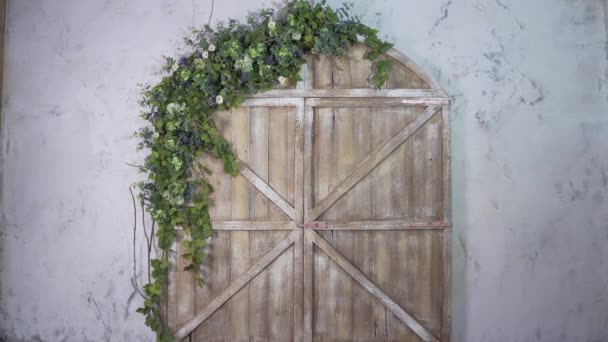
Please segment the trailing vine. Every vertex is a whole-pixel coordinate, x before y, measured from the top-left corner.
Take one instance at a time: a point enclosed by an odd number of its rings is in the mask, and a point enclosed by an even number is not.
[[[365,58],[374,61],[393,46],[377,37],[377,31],[361,23],[359,18],[350,14],[350,5],[334,10],[324,2],[315,4],[302,0],[291,0],[281,10],[265,9],[247,17],[246,24],[232,20],[213,29],[208,25],[191,33],[184,41],[192,52],[176,60],[166,56],[163,71],[166,75],[157,85],[144,87],[141,104],[144,109],[141,116],[151,124],[136,133],[141,140],[137,148],[150,151],[140,171],[147,173],[147,180],[139,183],[140,197],[157,226],[156,237],[160,255],[149,261],[152,269],[150,282],[144,286],[145,302],[137,311],[145,315],[147,325],[156,332],[158,341],[172,341],[173,337],[162,318],[161,311],[161,295],[168,282],[168,256],[176,237],[175,227],[182,227],[185,234],[182,257],[189,261],[186,269],[196,273],[199,285],[204,286],[199,271],[205,257],[205,240],[212,235],[212,225],[209,213],[209,199],[213,189],[206,177],[212,173],[199,159],[205,153],[222,160],[225,173],[236,176],[240,168],[231,146],[219,133],[212,118],[216,111],[240,106],[247,95],[269,90],[278,85],[298,82],[300,66],[305,63],[305,54],[323,54],[333,58],[343,56],[352,44],[363,41],[369,49]],[[391,63],[387,60],[378,60],[372,81],[379,89],[387,80]]]

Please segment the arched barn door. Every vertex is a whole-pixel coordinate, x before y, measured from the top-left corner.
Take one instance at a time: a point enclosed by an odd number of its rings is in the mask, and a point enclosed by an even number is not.
[[[394,61],[386,89],[376,90],[370,80],[373,65],[364,59],[365,46],[354,46],[344,59],[331,61],[322,56],[311,57],[302,72],[303,80],[294,87],[272,90],[248,99],[242,107],[217,114],[216,121],[221,133],[231,141],[243,166],[239,176],[232,178],[224,174],[220,162],[209,160],[215,171],[211,178],[216,190],[211,211],[215,229],[203,273],[208,282],[203,288],[196,286],[193,275],[184,271],[182,258],[174,257],[167,294],[166,317],[178,340],[193,341],[450,341],[450,285],[451,272],[449,100],[445,92],[410,60],[394,49],[383,56]],[[178,241],[176,255],[181,255]]]

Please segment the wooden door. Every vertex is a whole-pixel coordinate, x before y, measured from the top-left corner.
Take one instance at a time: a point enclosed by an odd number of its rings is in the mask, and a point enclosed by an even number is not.
[[[384,56],[395,61],[386,89],[375,90],[369,80],[373,65],[363,59],[364,46],[351,48],[348,58],[332,62],[321,56],[310,59],[303,71],[303,81],[293,88],[273,90],[248,99],[242,107],[218,114],[216,122],[222,134],[231,141],[243,166],[239,176],[232,178],[223,174],[220,163],[209,159],[215,171],[211,180],[216,189],[212,211],[215,232],[210,240],[209,257],[202,273],[209,283],[203,288],[195,287],[193,275],[180,269],[184,262],[175,257],[167,293],[167,318],[178,339],[197,341],[450,341],[450,176],[448,98],[440,88],[408,58],[394,50]]]

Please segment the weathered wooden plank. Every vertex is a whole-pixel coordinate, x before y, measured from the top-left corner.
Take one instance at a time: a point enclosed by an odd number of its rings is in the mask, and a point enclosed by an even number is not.
[[[408,199],[406,190],[408,166],[406,160],[408,143],[412,139],[408,139],[387,158],[389,161],[391,170],[390,177],[393,184],[391,187],[390,214],[391,220],[394,220],[406,217]],[[406,261],[409,256],[404,246],[403,236],[401,232],[393,231],[390,235],[391,244],[389,244],[390,254],[392,260],[404,260],[404,261],[391,263],[390,268],[390,286],[385,290],[399,303],[405,308],[412,309],[410,303],[402,301],[407,298],[408,284],[413,280],[403,270],[407,268]],[[416,340],[415,334],[395,315],[389,314],[387,320],[388,339],[398,341],[412,341]],[[401,108],[393,108],[392,118],[391,135],[393,136],[412,119],[411,108]],[[405,72],[402,76],[407,77],[409,73]],[[408,82],[406,78],[403,82]]]
[[[381,289],[366,276],[354,266],[342,255],[320,236],[311,230],[306,230],[314,244],[318,247],[355,280],[363,286],[366,290],[383,303],[386,307],[390,311],[405,323],[419,336],[425,341],[434,341],[438,342],[438,339],[434,336],[402,308]]]
[[[357,98],[341,97],[333,97],[329,98],[311,98],[307,99],[310,105],[317,107],[352,107],[369,106],[380,107],[378,106],[389,107],[415,106],[442,105],[449,103],[449,99],[441,98],[414,98],[410,97],[388,98],[376,98],[368,97],[370,98],[361,97]]]
[[[203,311],[199,313],[190,321],[178,330],[175,335],[176,340],[180,340],[186,336],[212,314],[222,305],[227,301],[235,296],[239,290],[240,290],[273,261],[295,242],[299,234],[299,230],[295,230],[278,243],[267,253],[232,282],[229,287],[213,300]],[[244,339],[249,340],[248,337]]]
[[[396,49],[393,48],[388,51],[387,55],[395,59],[402,64],[412,71],[434,90],[439,91],[443,96],[447,97],[447,94],[442,89],[438,83],[423,69],[414,62],[414,61],[404,54]]]
[[[302,100],[299,106],[295,108],[295,114],[292,120],[288,121],[289,136],[294,137],[287,140],[293,142],[293,148],[289,144],[288,152],[288,156],[293,156],[289,160],[290,174],[294,174],[294,181],[290,180],[288,186],[292,195],[293,193],[293,198],[287,200],[292,200],[294,204],[296,216],[296,223],[301,225],[304,219],[305,201],[305,164],[304,157],[306,135],[305,128],[305,113],[304,100]]]
[[[345,178],[352,172],[355,165],[355,150],[354,113],[345,108],[335,108],[335,140],[334,147],[336,160],[335,177],[335,184]],[[336,309],[334,313],[336,322],[334,329],[336,341],[351,341],[353,337],[353,284],[350,278],[335,266],[330,272],[330,277],[335,276],[336,293],[335,291]],[[346,231],[334,232],[334,247],[341,251],[346,258],[352,260],[354,246],[353,233]],[[337,217],[353,217],[355,213],[355,195],[352,191],[347,193],[333,205]],[[336,69],[340,66],[337,62],[334,71],[334,86],[339,86],[338,80],[346,81],[347,77],[340,77]]]
[[[301,263],[302,266],[301,275],[298,268],[296,268],[296,285],[298,277],[302,277],[302,302],[301,319],[302,325],[301,334],[303,342],[312,342],[313,336],[313,267],[317,259],[313,254],[313,245],[311,241],[307,240],[303,229],[302,231],[301,241],[302,247],[302,255],[303,259]],[[318,146],[318,142],[313,141],[314,120],[314,110],[312,106],[308,106],[305,101],[303,130],[304,132],[304,203],[304,222],[307,218],[307,214],[313,205],[313,199],[316,191],[313,187],[313,179],[316,179],[313,174],[313,157],[319,155],[313,153],[313,146]],[[297,322],[300,315],[297,305],[298,301],[294,300],[296,304],[296,310],[294,314],[296,324],[296,328],[294,332],[294,340],[298,342],[298,337],[300,333]],[[300,290],[296,287],[294,294],[295,297]],[[318,167],[314,167],[316,175],[318,172]],[[311,58],[311,68],[313,62]],[[294,262],[297,258],[297,252]]]
[[[367,88],[376,87],[372,83],[370,78],[373,72],[372,68],[372,64],[369,60],[365,59],[365,55],[367,52],[365,45],[360,44],[352,46],[347,53],[350,65],[350,88]]]
[[[272,188],[269,182],[269,107],[257,107],[251,107],[250,118],[251,135],[250,142],[250,158],[249,163],[251,170],[258,176],[265,191],[250,193],[250,219],[255,220],[269,220],[269,205],[268,198],[278,196],[284,204],[289,205],[276,190],[268,191]],[[268,283],[267,270],[263,270],[249,283],[249,311],[244,319],[249,319],[249,330],[247,335],[240,338],[246,339],[250,337],[261,340],[267,340],[269,323],[267,307],[268,303]],[[264,231],[252,231],[249,235],[249,262],[253,263],[268,250],[268,233]]]
[[[289,217],[295,220],[296,217],[295,208],[290,204],[280,195],[273,189],[261,178],[247,166],[241,164],[240,174],[246,179],[267,198],[275,205],[279,208]]]
[[[390,219],[391,197],[390,163],[386,160],[378,165],[370,174],[373,183],[372,216],[374,220],[373,225],[375,227],[384,224],[388,224],[387,220]],[[390,266],[392,262],[390,255],[390,234],[387,232],[375,232],[373,235],[373,268],[371,273],[373,281],[381,288],[389,288],[390,282]],[[391,128],[393,119],[387,108],[381,107],[374,107],[372,110],[373,117],[372,126],[372,150],[376,150],[386,142],[390,137]],[[374,335],[377,341],[387,341],[388,336],[387,325],[387,314],[385,306],[377,300],[373,300],[373,309]],[[340,223],[335,223],[334,229],[341,227]]]
[[[294,221],[260,221],[256,220],[248,221],[229,221],[213,221],[214,230],[219,231],[289,231],[294,229],[296,225]]]
[[[204,273],[207,283],[202,287],[197,286],[196,293],[196,314],[205,310],[212,300],[222,293],[230,284],[230,252],[231,232],[215,231],[210,242],[210,254],[208,257],[208,267]],[[230,311],[229,304],[227,303],[217,309],[214,315],[210,317],[192,333],[193,341],[221,340],[229,338],[230,332]]]
[[[336,279],[338,270],[323,253],[315,253],[314,274],[315,283],[314,296],[315,303],[314,310],[314,324],[313,339],[328,340],[333,340],[334,336],[336,300]],[[331,193],[336,172],[335,165],[335,137],[334,133],[335,117],[332,108],[319,108],[316,113],[315,152],[318,160],[315,167],[316,177],[315,201],[326,196]],[[322,216],[328,220],[335,220],[335,209],[330,209]],[[324,232],[324,237],[333,242],[333,232]],[[315,219],[309,214],[308,219]]]
[[[430,154],[427,162],[430,169],[431,182],[428,190],[432,209],[432,215],[434,220],[441,220],[443,216],[443,157],[442,134],[442,117],[439,113],[429,121],[427,136],[427,142]]]
[[[416,247],[416,239],[414,235],[409,232],[403,231],[391,231],[390,236],[389,252],[392,260],[401,260],[401,262],[392,262],[390,266],[390,284],[385,290],[397,303],[408,310],[411,314],[416,315],[417,311],[413,311],[419,301],[415,298],[414,291],[416,282],[424,282],[426,279],[419,279],[418,275],[421,270],[418,267],[419,251]],[[387,320],[388,339],[391,341],[416,341],[416,334],[398,318],[394,315],[388,313]]]
[[[306,64],[303,65],[302,68],[303,81],[302,82],[303,89],[311,89],[314,87],[313,80],[313,72],[312,70],[314,61],[312,55],[308,55],[304,58],[306,59]]]
[[[451,220],[451,133],[450,110],[450,106],[442,106],[442,147],[443,169],[443,186],[442,184],[443,196],[442,204],[443,206],[443,220]]]
[[[373,341],[374,335],[372,297],[361,287],[355,283],[353,287],[353,313],[352,321],[353,339],[363,341]],[[355,164],[359,163],[372,152],[372,122],[371,107],[353,108],[355,117]],[[354,219],[368,219],[373,217],[373,178],[371,174],[359,182],[354,188],[354,211],[350,217]],[[358,231],[351,232],[354,240],[353,249],[353,261],[364,274],[371,275],[373,245],[370,231]],[[355,69],[351,59],[351,86],[367,86],[367,79],[359,72],[354,72],[360,68]],[[359,54],[353,58],[363,58]],[[368,66],[362,70],[368,70]]]
[[[451,309],[452,304],[451,297],[452,286],[451,255],[451,238],[452,230],[447,228],[442,235],[442,274],[443,279],[442,288],[442,306],[441,310],[442,314],[441,323],[441,334],[442,342],[449,342],[451,339],[451,316],[452,318]]]
[[[247,102],[253,99],[276,98],[284,99],[297,98],[331,98],[335,97],[360,98],[402,98],[438,101],[449,102],[450,98],[446,96],[440,91],[432,89],[342,89],[320,88],[329,84],[331,87],[331,74],[322,75],[320,72],[316,71],[316,75],[318,79],[314,81],[316,89],[276,89],[258,93],[246,99],[245,105],[268,105],[264,103],[263,104]],[[317,69],[320,62],[317,59],[316,65]],[[289,105],[284,102],[280,105]],[[321,60],[325,57],[320,57]]]
[[[390,167],[391,188],[390,190],[391,202],[390,210],[392,220],[407,217],[406,211],[407,207],[406,187],[406,170],[407,166],[405,158],[408,139],[398,147],[387,157]],[[391,136],[396,135],[411,119],[411,108],[399,107],[394,107],[385,109],[390,113],[392,119],[391,132]]]
[[[294,107],[268,107],[268,114],[267,131],[268,136],[267,141],[267,175],[268,179],[267,184],[273,189],[292,207],[294,207],[294,217],[298,218],[295,213],[294,196],[294,174],[295,176],[294,147],[295,140],[294,133]],[[268,211],[268,216],[270,220],[279,220],[290,219],[280,209],[270,204]]]
[[[204,286],[196,286],[195,293],[195,313],[201,311],[230,284],[230,232],[220,232],[224,221],[230,222],[231,216],[231,209],[232,177],[226,174],[223,169],[223,163],[219,160],[210,156],[204,156],[204,164],[209,165],[213,173],[209,178],[215,190],[212,197],[212,204],[209,209],[211,217],[214,221],[212,226],[214,230],[213,236],[207,240],[209,253],[203,266],[202,275],[206,282]],[[230,327],[230,312],[227,303],[203,324],[192,333],[192,341],[204,341],[229,337]],[[230,111],[221,111],[215,114],[215,123],[220,134],[232,142],[232,117]]]
[[[305,332],[304,324],[306,324],[304,315],[305,295],[306,288],[312,288],[305,285],[305,281],[312,281],[312,279],[304,279],[304,248],[303,229],[299,229],[300,233],[297,240],[294,242],[293,253],[293,265],[292,263],[293,274],[293,341],[301,341],[305,340]],[[312,255],[311,255],[307,265],[311,265],[312,259]]]
[[[372,170],[370,175],[373,183],[373,193],[372,218],[376,221],[385,221],[390,219],[390,210],[391,206],[390,201],[391,188],[390,169],[390,162],[384,159],[377,167]],[[370,155],[377,150],[389,140],[391,136],[391,129],[393,120],[390,109],[382,107],[373,107],[372,110],[373,119],[372,124],[372,151]]]
[[[317,221],[319,227],[314,229],[320,231],[328,230],[333,231],[380,231],[403,230],[441,230],[450,228],[451,224],[448,222],[433,221],[435,222],[417,222],[405,220],[390,220],[388,221]],[[374,196],[374,199],[382,200],[381,196]],[[373,207],[381,208],[381,204],[377,204]],[[383,210],[376,210],[380,215]],[[379,182],[376,182],[376,185],[383,185]]]
[[[235,295],[230,304],[230,339],[239,339],[248,338],[249,332],[249,286],[247,285]],[[241,107],[233,110],[232,114],[233,120],[233,145],[239,159],[245,163],[249,163],[250,143],[250,107]],[[235,231],[231,233],[231,241],[230,276],[232,284],[237,279],[246,271],[249,266],[249,231]],[[231,220],[249,220],[250,216],[249,185],[246,179],[239,177],[235,177],[232,182]]]
[[[390,267],[393,262],[399,262],[396,260],[391,260],[390,249],[390,232],[375,232],[373,236],[373,252],[372,250],[373,259],[372,272],[371,272],[373,281],[381,288],[386,289],[390,288]],[[386,308],[379,300],[374,300],[372,304],[373,316],[374,336],[377,341],[388,341],[388,334],[387,323],[389,319]]]
[[[442,302],[441,336],[443,342],[447,342],[451,341],[452,301],[451,291],[452,287],[452,272],[451,265],[452,255],[451,251],[452,235],[452,229],[443,231],[442,240],[443,281]],[[445,105],[442,109],[442,130],[443,164],[443,220],[451,220],[451,160],[450,107]]]
[[[351,75],[350,68],[350,61],[345,57],[338,57],[333,60],[331,64],[332,68],[332,85],[333,89],[350,89],[350,79]]]
[[[185,252],[183,241],[189,238],[182,229],[181,231],[177,231],[176,256],[177,261],[176,272],[176,286],[177,290],[176,303],[176,327],[180,327],[192,319],[195,313],[194,303],[195,305],[195,272],[183,270],[188,264],[187,260],[182,256]]]
[[[314,107],[308,106],[305,102],[304,117],[304,199],[304,204],[303,213],[304,217],[303,221],[309,221],[308,214],[314,205],[314,201],[317,197],[318,194],[316,186],[313,190],[313,178],[315,182],[318,178],[318,139],[314,139],[313,133],[315,129],[314,114]],[[313,166],[313,158],[315,162]]]
[[[318,54],[313,56],[313,84],[315,89],[332,89],[332,68],[330,59],[325,55]],[[302,91],[301,94],[310,93],[314,89],[309,89],[311,90]],[[306,97],[304,96],[293,96],[296,97]]]
[[[311,211],[309,218],[315,219],[329,208],[334,202],[340,198],[383,160],[395,149],[422,126],[425,122],[433,116],[439,107],[435,106],[430,106],[423,113],[419,115],[397,134],[374,152],[358,165],[354,172],[338,185],[331,194],[319,202]]]
[[[314,300],[311,314],[313,326],[311,336],[312,340],[332,340],[333,336],[332,332],[334,325],[335,299],[331,285],[330,274],[330,261],[327,256],[320,253],[314,253],[312,243],[310,243],[311,253],[314,257],[313,277],[314,281]],[[317,109],[314,114],[314,155],[316,159],[313,170],[315,183],[314,198],[315,203],[322,196],[326,196],[331,190],[331,183],[335,171],[332,128],[334,124],[334,114],[331,108]],[[315,56],[313,75],[314,87],[318,89],[329,89],[333,87],[333,80],[331,61],[323,56]],[[332,238],[331,232],[327,232],[327,237]],[[307,209],[306,215],[310,214]]]
[[[253,311],[252,315],[266,316],[267,335],[253,335],[254,338],[262,339],[266,336],[267,341],[290,341],[293,337],[293,250],[288,250],[268,266],[267,272],[266,305],[263,309],[267,313]],[[288,119],[294,117],[293,108],[285,107],[273,107],[269,109],[268,126],[268,183],[279,193],[288,198],[294,198],[293,188],[289,189],[288,184],[293,183],[294,173],[294,161],[289,156],[294,156],[293,143],[295,139],[293,127],[294,121]],[[285,233],[281,232],[268,232],[267,241],[269,247],[282,238]],[[270,210],[268,214],[271,220],[284,218],[283,212],[276,210]]]
[[[416,210],[414,214],[414,218],[424,220],[432,217],[432,205],[431,200],[429,197],[429,185],[431,178],[429,172],[432,170],[427,169],[428,164],[427,162],[430,154],[429,147],[427,143],[427,131],[424,126],[413,134],[413,170],[415,201],[415,206]]]
[[[243,102],[242,106],[259,107],[272,107],[276,106],[283,107],[294,107],[300,105],[302,99],[299,97],[271,97],[267,98],[248,98]]]
[[[430,332],[437,337],[442,335],[443,300],[444,292],[444,285],[443,242],[443,235],[444,231],[426,231],[431,237],[430,250],[429,248],[430,256],[430,296],[428,323],[425,323]]]
[[[313,338],[313,314],[317,313],[316,319],[319,320],[318,313],[314,309],[314,295],[319,281],[318,277],[315,277],[315,267],[318,267],[317,258],[314,254],[314,248],[313,243],[306,229],[302,229],[303,249],[303,278],[304,282],[303,287],[303,324],[302,328],[303,342],[312,342]]]

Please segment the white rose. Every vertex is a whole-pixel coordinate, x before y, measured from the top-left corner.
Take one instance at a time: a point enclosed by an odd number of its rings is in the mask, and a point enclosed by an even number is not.
[[[215,51],[216,48],[214,44],[210,44],[208,48],[208,51],[212,52]]]
[[[155,139],[159,137],[159,133],[155,131],[153,134],[153,138]]]
[[[203,59],[207,59],[208,57],[208,51],[203,51],[202,53],[202,57]]]
[[[222,104],[223,102],[223,96],[219,95],[217,95],[216,98],[216,103],[218,104]]]
[[[283,85],[287,82],[287,78],[283,77],[284,76],[280,76],[279,75],[278,80],[281,85]]]
[[[171,67],[172,72],[174,72],[178,70],[179,66],[177,63],[173,63]]]
[[[302,39],[301,38],[301,33],[297,32],[298,33],[293,33],[292,35],[292,39],[297,41],[298,40]]]
[[[272,30],[276,27],[276,22],[271,19],[268,23],[268,28]]]

